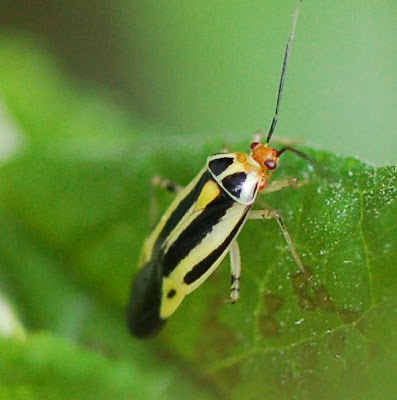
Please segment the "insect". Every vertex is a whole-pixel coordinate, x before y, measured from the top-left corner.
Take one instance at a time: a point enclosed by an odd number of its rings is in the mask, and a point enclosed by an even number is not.
[[[235,152],[226,152],[209,156],[205,165],[195,178],[183,189],[163,178],[155,178],[154,183],[178,194],[162,217],[144,244],[137,272],[132,287],[132,293],[127,312],[128,328],[134,336],[142,338],[156,335],[179,306],[185,297],[200,286],[214,271],[228,254],[230,255],[231,275],[230,303],[238,301],[240,289],[241,261],[237,238],[247,219],[266,219],[275,218],[278,222],[295,261],[301,271],[306,272],[281,216],[275,209],[251,210],[259,193],[266,193],[290,186],[296,186],[298,181],[294,178],[268,183],[284,151],[291,151],[307,159],[305,154],[287,145],[278,151],[268,146],[276,127],[290,52],[298,16],[298,7],[293,16],[291,31],[286,46],[274,116],[265,143],[261,144],[259,133],[254,136],[250,154]]]

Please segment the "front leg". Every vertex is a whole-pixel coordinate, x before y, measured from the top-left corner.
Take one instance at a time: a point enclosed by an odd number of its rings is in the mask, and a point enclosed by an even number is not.
[[[169,180],[158,175],[156,175],[152,178],[151,185],[153,187],[160,187],[164,190],[174,193],[179,193],[183,188],[179,185]]]
[[[292,255],[301,272],[307,276],[307,272],[302,262],[294,245],[291,237],[289,233],[282,217],[277,210],[269,209],[263,210],[251,210],[248,218],[253,220],[258,219],[262,220],[265,219],[276,219],[280,227],[287,244]]]
[[[299,182],[299,179],[295,177],[291,177],[293,178],[287,178],[282,180],[271,182],[262,192],[262,194],[265,194],[278,191],[284,188],[289,187],[295,189],[296,189],[307,184],[309,181],[306,180]]]
[[[303,140],[302,138],[294,139],[287,138],[285,137],[278,136],[272,138],[272,142],[278,143],[285,146],[294,147],[300,144],[302,144]],[[262,142],[263,137],[268,134],[265,132],[258,130],[253,136],[252,142]]]

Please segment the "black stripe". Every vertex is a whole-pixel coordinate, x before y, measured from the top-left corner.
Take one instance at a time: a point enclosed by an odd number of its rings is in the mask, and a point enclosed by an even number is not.
[[[235,202],[231,197],[221,190],[219,195],[207,205],[205,209],[198,215],[180,235],[163,256],[162,264],[164,276],[168,276],[185,257],[208,235],[219,222],[226,213],[228,209],[232,207]]]
[[[184,282],[189,285],[196,281],[198,279],[210,269],[212,265],[216,262],[235,237],[239,229],[245,220],[250,207],[247,208],[242,217],[225,240],[225,241],[206,257],[197,264],[186,274],[184,278]]]
[[[211,172],[216,176],[220,175],[223,172],[234,162],[234,158],[228,157],[223,157],[221,158],[217,158],[209,162],[208,167]]]
[[[239,197],[244,183],[248,175],[244,172],[239,172],[226,176],[222,181],[222,183],[224,187],[228,192],[236,197]]]
[[[153,252],[152,250],[153,255],[156,255],[160,249],[164,241],[191,207],[196,201],[203,187],[208,180],[211,179],[211,174],[206,170],[196,185],[179,204],[170,216],[168,220],[159,234],[154,245]]]

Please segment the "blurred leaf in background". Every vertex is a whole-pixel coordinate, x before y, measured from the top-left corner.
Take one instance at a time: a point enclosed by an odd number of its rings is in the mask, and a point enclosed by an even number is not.
[[[212,398],[327,399],[356,398],[393,399],[397,388],[393,374],[397,360],[396,168],[392,166],[374,167],[353,159],[305,148],[327,171],[323,174],[292,154],[286,155],[276,177],[297,176],[311,182],[298,190],[287,190],[267,196],[270,204],[282,211],[299,252],[312,274],[313,288],[300,277],[275,222],[250,222],[242,232],[240,242],[244,267],[241,300],[233,308],[223,303],[228,294],[229,275],[227,262],[195,293],[188,297],[157,339],[145,342],[133,340],[125,330],[124,311],[141,245],[148,231],[149,180],[156,172],[184,185],[201,169],[207,155],[220,149],[225,142],[234,150],[246,151],[253,132],[271,117],[283,51],[294,3],[263,2],[245,3],[226,2],[223,6],[208,2],[182,3],[179,8],[172,2],[67,2],[48,2],[39,6],[29,2],[5,2],[0,5],[3,29],[0,33],[0,305],[0,333],[0,397],[6,399],[74,399],[89,398],[147,399]],[[382,163],[391,158],[395,147],[395,113],[391,113],[395,58],[385,44],[390,33],[392,3],[331,4],[318,2],[302,7],[278,133],[308,137],[315,143]],[[158,193],[161,210],[171,201],[172,195]],[[377,73],[368,77],[376,62]],[[379,145],[374,149],[374,134]]]
[[[91,83],[105,88],[129,114],[132,110],[151,123],[166,126],[176,134],[218,135],[223,138],[245,138],[250,132],[267,128],[273,111],[283,53],[296,1],[256,0],[248,2],[227,1],[219,2],[196,0],[185,2],[170,0],[166,2],[122,0],[109,1],[103,0],[62,2],[51,0],[39,3],[26,0],[3,0],[0,4],[0,23],[9,31],[21,31],[28,35],[38,35],[56,55],[61,66],[78,78],[76,85]],[[375,1],[319,1],[303,2],[293,48],[278,133],[292,138],[304,138],[307,142],[346,156],[353,155],[367,161],[384,165],[397,162],[394,149],[397,143],[394,132],[397,124],[395,106],[397,55],[395,18],[397,3],[393,0]]]

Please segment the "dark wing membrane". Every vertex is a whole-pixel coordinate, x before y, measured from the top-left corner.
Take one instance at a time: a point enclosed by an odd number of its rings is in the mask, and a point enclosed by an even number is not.
[[[138,270],[135,276],[132,287],[132,293],[129,305],[127,309],[127,321],[130,333],[139,338],[143,338],[156,335],[162,328],[165,324],[166,320],[161,319],[159,315],[160,311],[162,290],[162,269],[156,260],[152,260],[143,267]]]

